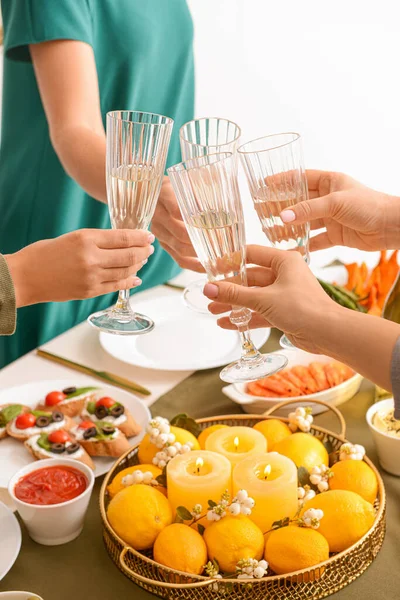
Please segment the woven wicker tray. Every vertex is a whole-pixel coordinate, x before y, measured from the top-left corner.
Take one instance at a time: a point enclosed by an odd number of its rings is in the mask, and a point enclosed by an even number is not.
[[[189,575],[166,567],[153,561],[151,551],[143,553],[128,547],[120,537],[114,532],[107,519],[106,512],[109,501],[107,487],[118,472],[139,462],[137,456],[138,448],[134,447],[119,459],[104,479],[100,494],[100,508],[103,525],[103,536],[106,548],[112,560],[125,575],[142,588],[162,598],[192,600],[203,600],[207,597],[228,600],[300,600],[325,598],[351,583],[367,569],[376,557],[382,545],[385,533],[385,519],[386,497],[382,480],[376,468],[369,459],[365,458],[366,463],[374,470],[378,480],[378,496],[375,503],[376,513],[375,522],[369,531],[355,544],[345,551],[333,555],[326,561],[314,567],[297,571],[286,575],[272,575],[259,580],[246,581],[234,579],[213,580],[200,576]],[[271,418],[276,410],[294,402],[290,400],[277,404],[264,415],[230,415],[197,420],[203,428],[216,424],[251,426],[266,418]],[[338,450],[345,439],[346,428],[344,419],[338,409],[321,401],[312,401],[324,405],[335,413],[340,423],[340,433],[335,433],[318,426],[312,426],[311,432],[322,440],[331,442],[334,450]],[[278,418],[284,422],[288,422],[288,418]]]

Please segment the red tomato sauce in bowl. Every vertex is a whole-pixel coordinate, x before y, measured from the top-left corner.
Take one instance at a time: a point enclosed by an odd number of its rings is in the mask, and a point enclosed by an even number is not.
[[[36,505],[50,505],[59,504],[74,499],[86,490],[88,483],[86,476],[80,470],[67,466],[59,466],[40,468],[22,477],[15,486],[14,491],[16,497],[23,502]]]

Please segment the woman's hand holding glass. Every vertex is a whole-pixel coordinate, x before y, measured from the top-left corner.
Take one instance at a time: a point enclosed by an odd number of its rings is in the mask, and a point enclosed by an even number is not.
[[[212,302],[209,306],[210,312],[216,315],[225,313],[235,306],[247,307],[253,311],[250,328],[267,327],[275,327],[286,332],[289,339],[295,346],[311,352],[319,353],[315,334],[323,325],[324,321],[337,306],[326,294],[299,253],[258,246],[247,246],[247,263],[257,265],[247,269],[248,288],[229,282],[212,282],[205,286],[204,293]],[[218,325],[225,329],[235,329],[226,315],[218,320]]]
[[[59,302],[93,297],[124,289],[128,289],[139,286],[142,281],[135,275],[155,250],[150,244],[154,241],[154,236],[146,231],[81,229],[56,238],[40,241],[32,244],[13,254],[5,256],[15,288],[17,308],[37,303],[54,301]]]
[[[310,240],[310,250],[315,251],[338,245],[369,251],[397,248],[399,239],[400,221],[400,199],[384,193],[378,192],[363,185],[346,174],[315,170],[307,170],[306,174],[309,193],[309,200],[297,204],[282,212],[281,217],[285,223],[299,224],[309,222],[312,230],[325,229]]]

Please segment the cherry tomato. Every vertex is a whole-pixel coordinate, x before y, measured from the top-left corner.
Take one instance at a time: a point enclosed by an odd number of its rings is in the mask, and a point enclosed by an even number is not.
[[[17,417],[15,423],[17,428],[20,429],[26,429],[35,426],[36,421],[36,417],[31,413],[23,413]]]
[[[56,443],[65,444],[66,442],[71,441],[71,439],[69,435],[66,431],[62,430],[57,430],[52,432],[51,432],[48,437],[48,441],[52,443]]]
[[[96,403],[96,407],[103,406],[108,409],[112,407],[116,402],[115,400],[109,397],[101,397]]]
[[[66,396],[63,392],[59,391],[53,391],[46,395],[45,402],[46,406],[54,406],[58,404],[62,401],[65,400]]]
[[[79,424],[79,428],[86,429],[87,429],[94,426],[94,423],[92,421],[88,420],[84,420]]]

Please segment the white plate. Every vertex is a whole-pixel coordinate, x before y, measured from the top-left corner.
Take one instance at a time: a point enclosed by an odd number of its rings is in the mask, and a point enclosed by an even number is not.
[[[43,600],[41,597],[36,594],[31,592],[17,591],[10,591],[8,592],[4,592],[0,593],[0,598],[3,600]]]
[[[185,306],[181,296],[177,294],[176,296],[156,298],[146,302],[133,304],[134,309],[152,318],[155,322],[155,329],[146,335],[138,336],[116,336],[100,332],[100,342],[106,352],[126,363],[141,367],[169,371],[189,371],[206,369],[224,366],[240,357],[240,343],[238,333],[234,331],[225,331],[218,327],[214,317],[197,313],[189,309]],[[258,349],[266,342],[270,334],[270,329],[260,330],[252,331],[252,338]]]
[[[11,403],[19,403],[34,408],[51,390],[62,390],[68,387],[79,385],[79,387],[90,386],[98,387],[101,394],[110,396],[123,404],[131,413],[134,418],[142,427],[141,433],[137,436],[129,439],[132,445],[139,443],[143,436],[150,417],[149,409],[138,399],[128,392],[112,386],[104,385],[98,380],[89,378],[82,380],[80,377],[79,381],[71,379],[65,380],[53,380],[31,383],[6,389],[0,390],[0,405]],[[6,488],[10,479],[19,469],[32,462],[33,458],[22,442],[9,437],[0,440],[0,488]],[[101,457],[94,457],[96,477],[104,474],[109,471],[115,461],[113,458]]]
[[[21,531],[20,526],[16,518],[10,509],[1,502],[0,503],[0,530],[1,534],[0,553],[0,582],[11,568],[18,556],[21,545]]]
[[[353,377],[333,388],[305,396],[294,397],[290,398],[262,398],[246,393],[246,384],[235,384],[224,387],[222,391],[231,399],[242,407],[245,412],[256,414],[262,414],[280,402],[287,400],[300,401],[303,405],[312,406],[314,415],[328,410],[323,406],[313,403],[313,399],[322,400],[335,406],[342,404],[353,397],[359,390],[362,380],[362,376],[356,373]],[[297,349],[294,350],[279,350],[279,354],[284,354],[288,359],[287,369],[297,365],[308,365],[312,362],[330,363],[335,359],[322,355],[316,355]],[[290,412],[300,405],[300,403],[288,405],[275,413],[280,416],[286,416]]]

